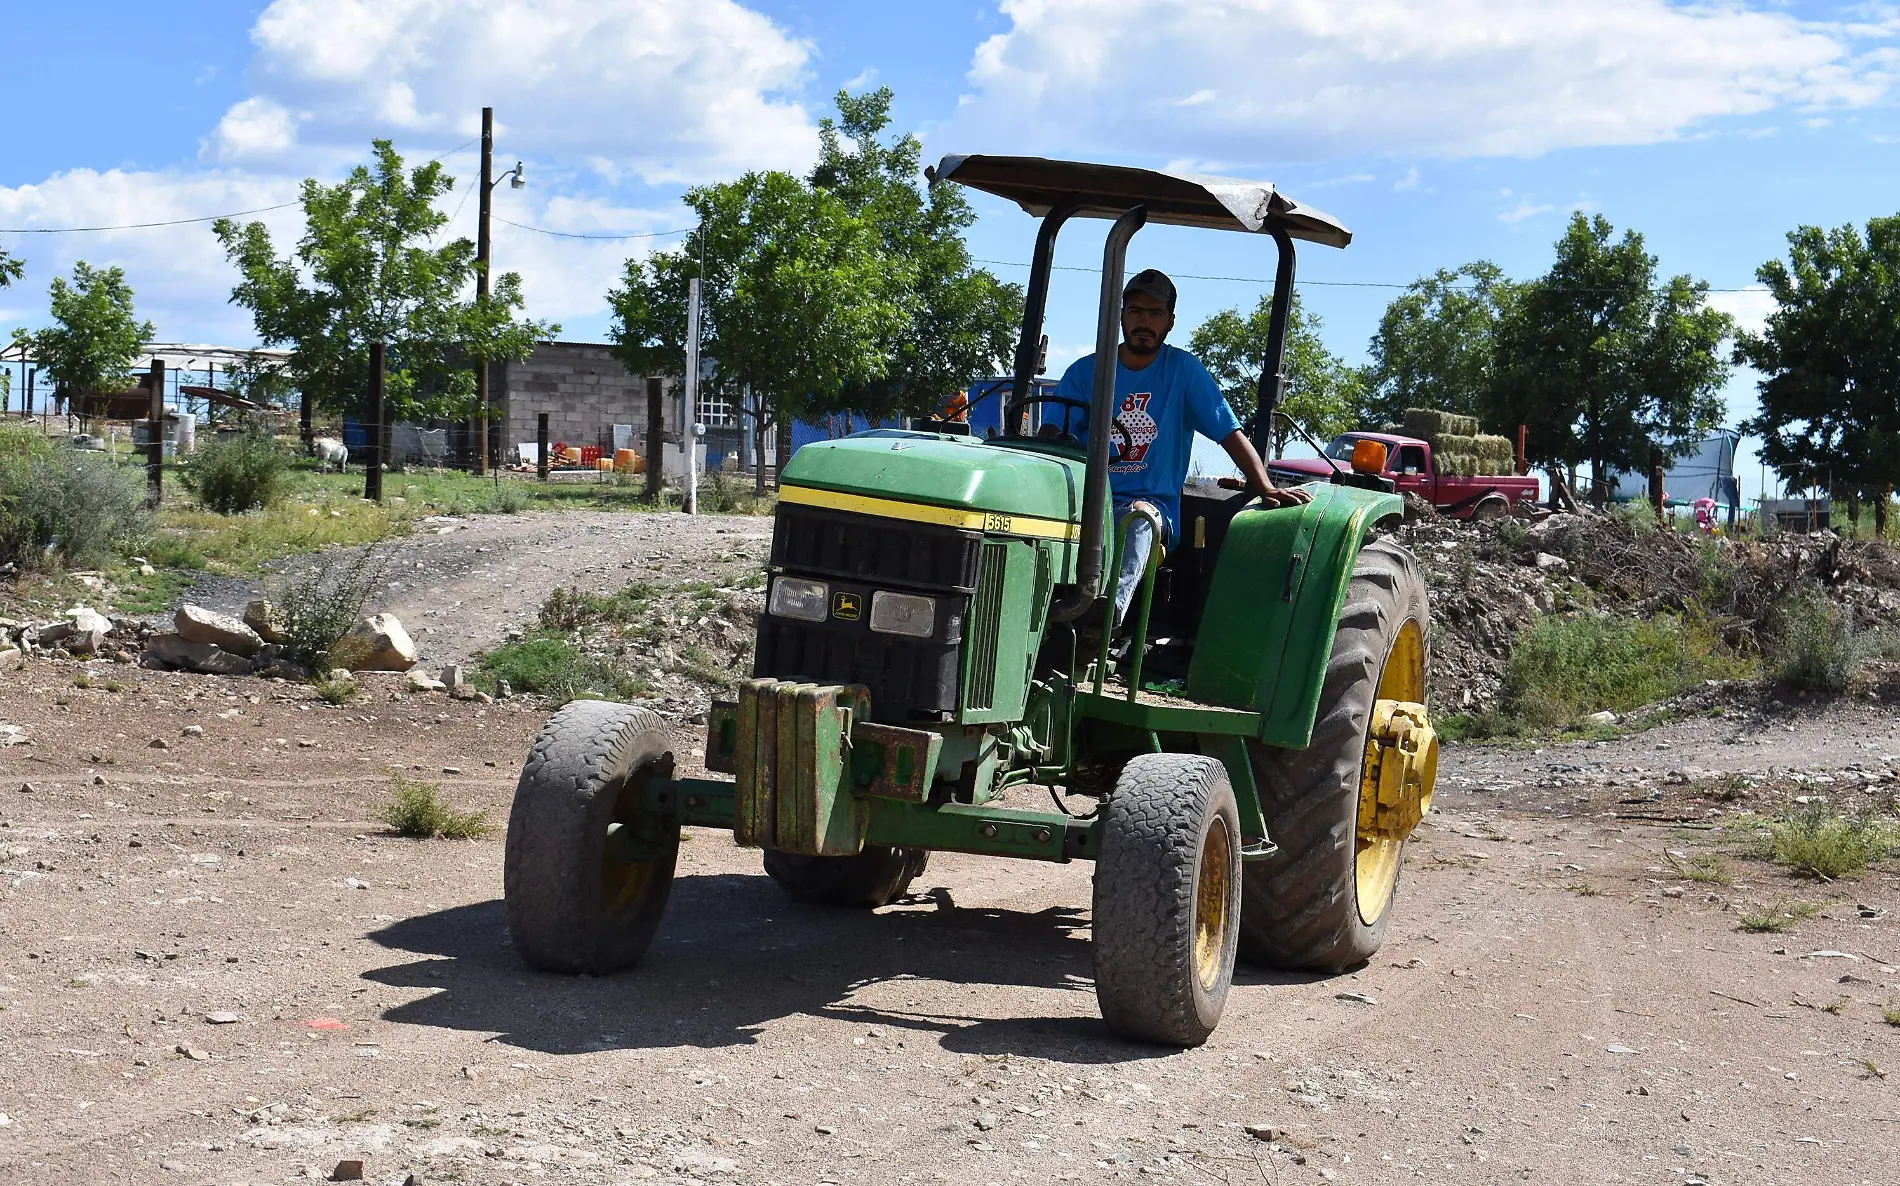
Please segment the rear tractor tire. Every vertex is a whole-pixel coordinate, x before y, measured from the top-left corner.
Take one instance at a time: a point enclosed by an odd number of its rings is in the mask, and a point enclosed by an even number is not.
[[[1104,807],[1101,849],[1094,874],[1092,943],[1098,1003],[1108,1027],[1123,1038],[1178,1047],[1200,1046],[1221,1018],[1234,967],[1241,902],[1239,810],[1224,767],[1217,760],[1197,755],[1162,753],[1137,756],[1126,765]]]
[[[649,710],[601,701],[573,701],[558,711],[538,733],[517,786],[506,839],[504,885],[507,918],[514,946],[530,965],[548,972],[601,974],[622,970],[638,962],[652,941],[669,896],[679,845],[679,829],[639,810],[647,781],[672,776],[673,760],[663,720]]]
[[[1369,733],[1378,701],[1424,702],[1430,623],[1425,582],[1411,552],[1384,538],[1362,548],[1345,598],[1317,710],[1310,745],[1299,751],[1249,744],[1268,833],[1280,848],[1272,859],[1245,865],[1239,951],[1247,962],[1281,968],[1337,972],[1365,962],[1379,949],[1397,890],[1409,825],[1394,826],[1389,815],[1367,828],[1372,808],[1362,811],[1366,772],[1374,754]],[[1423,785],[1429,790],[1436,763],[1436,741],[1420,759],[1431,771]],[[1421,813],[1429,804],[1429,795],[1416,805]]]
[[[793,897],[830,907],[870,909],[885,905],[905,895],[913,879],[925,870],[930,852],[925,849],[868,844],[858,855],[839,857],[802,855],[767,849],[764,855],[764,871]]]

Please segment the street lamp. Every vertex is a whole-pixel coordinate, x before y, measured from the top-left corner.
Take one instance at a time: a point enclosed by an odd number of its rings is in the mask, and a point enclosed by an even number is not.
[[[509,179],[511,188],[518,189],[525,187],[524,168],[519,159],[514,169],[498,178],[492,177],[493,109],[485,106],[482,110],[481,160],[477,256],[477,302],[485,305],[489,292],[489,271],[491,259],[490,216],[492,190],[504,178]],[[490,403],[489,360],[482,358],[477,367],[478,397],[479,405],[476,474],[485,476],[488,471]]]

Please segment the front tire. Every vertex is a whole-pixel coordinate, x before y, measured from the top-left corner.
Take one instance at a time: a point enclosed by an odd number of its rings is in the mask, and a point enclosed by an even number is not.
[[[1225,769],[1217,760],[1197,755],[1164,753],[1139,755],[1126,765],[1102,811],[1104,821],[1093,891],[1093,950],[1098,1003],[1109,1028],[1127,1039],[1179,1047],[1200,1046],[1221,1018],[1234,966],[1241,901],[1239,813]]]
[[[504,890],[509,929],[516,948],[533,967],[551,972],[604,974],[633,966],[649,947],[664,910],[674,875],[679,841],[678,827],[639,811],[647,781],[672,776],[673,760],[663,720],[649,710],[603,701],[573,701],[558,711],[538,733],[517,786],[506,839]]]
[[[1342,610],[1308,747],[1297,751],[1248,743],[1269,835],[1280,847],[1276,857],[1245,866],[1240,933],[1241,956],[1249,962],[1279,968],[1336,972],[1363,963],[1379,949],[1398,887],[1405,839],[1360,833],[1362,782],[1368,754],[1368,728],[1377,699],[1423,702],[1429,628],[1426,587],[1415,558],[1396,542],[1380,539],[1361,549]]]

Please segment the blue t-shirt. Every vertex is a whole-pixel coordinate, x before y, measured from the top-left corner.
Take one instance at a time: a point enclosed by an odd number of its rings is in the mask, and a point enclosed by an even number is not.
[[[1153,361],[1136,371],[1117,361],[1113,445],[1120,456],[1111,455],[1111,488],[1117,501],[1141,498],[1161,508],[1172,539],[1179,539],[1179,501],[1190,463],[1193,433],[1197,432],[1219,442],[1241,428],[1236,416],[1203,365],[1189,352],[1164,344]],[[1057,387],[1057,395],[1087,403],[1092,393],[1095,360],[1092,354],[1079,359],[1068,368]]]

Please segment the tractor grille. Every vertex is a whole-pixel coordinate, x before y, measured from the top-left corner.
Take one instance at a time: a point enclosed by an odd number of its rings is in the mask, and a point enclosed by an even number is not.
[[[858,618],[807,622],[760,614],[754,676],[826,684],[862,684],[870,690],[873,720],[888,723],[948,720],[956,713],[961,669],[960,657],[982,541],[981,533],[782,503],[777,509],[771,556],[774,572],[825,580],[834,594],[855,594],[863,611]],[[910,638],[869,630],[868,610],[878,589],[929,594],[937,599],[936,630],[931,638]]]
[[[785,571],[860,580],[924,591],[941,590],[971,591],[975,588],[981,534],[975,532],[783,503],[777,509],[770,564]]]
[[[971,606],[970,674],[966,708],[986,710],[994,705],[1002,600],[1008,545],[1000,543],[985,543],[983,549],[978,584]]]

